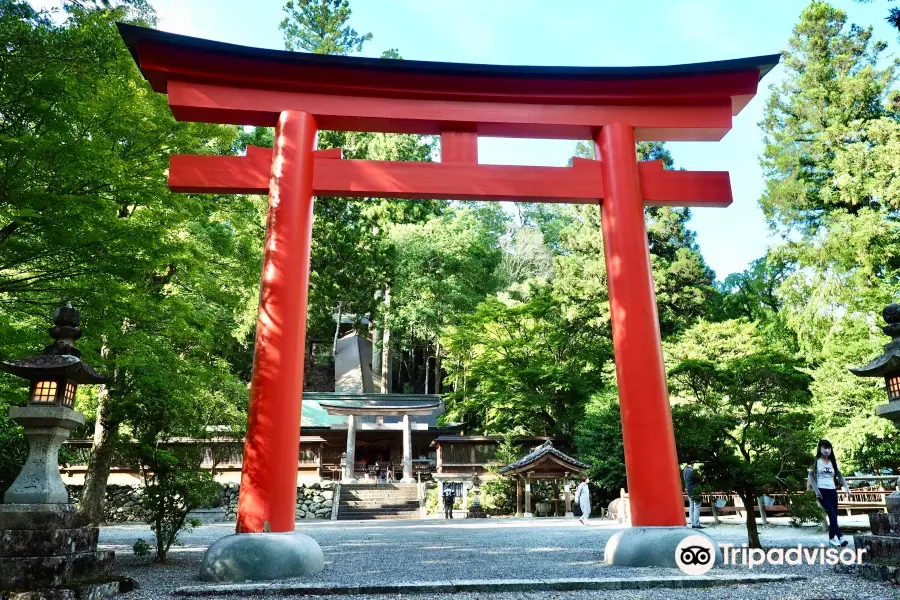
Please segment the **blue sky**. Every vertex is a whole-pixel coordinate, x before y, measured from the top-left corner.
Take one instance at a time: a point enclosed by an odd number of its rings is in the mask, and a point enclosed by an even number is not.
[[[597,66],[661,65],[708,61],[776,53],[783,50],[806,0],[506,0],[351,0],[351,25],[359,32],[374,33],[362,55],[379,56],[383,50],[394,47],[405,59],[504,64]],[[757,203],[764,185],[758,159],[764,145],[758,127],[769,86],[782,76],[779,66],[763,80],[759,94],[735,120],[733,129],[720,143],[670,143],[677,166],[693,170],[722,170],[730,172],[735,202],[727,209],[695,209],[691,223],[703,255],[720,279],[732,272],[740,271],[778,240],[771,236]],[[278,25],[282,17],[283,0],[150,0],[160,16],[160,29],[242,45],[284,49]],[[479,158],[482,163],[564,166],[574,151],[574,141],[480,139]],[[891,51],[897,51],[897,36],[883,20],[889,10],[886,0],[863,4],[850,0],[835,0],[831,3],[847,11],[851,22],[875,27],[877,36],[889,42]]]

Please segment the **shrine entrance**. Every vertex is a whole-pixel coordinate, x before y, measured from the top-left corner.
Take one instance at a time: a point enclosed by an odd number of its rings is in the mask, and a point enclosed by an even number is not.
[[[269,194],[269,207],[249,415],[237,523],[238,532],[293,532],[314,196],[581,203],[601,205],[615,357],[632,520],[635,526],[684,526],[685,519],[644,219],[644,206],[726,207],[733,201],[728,172],[666,171],[660,162],[637,162],[636,141],[718,141],[731,129],[733,119],[757,92],[759,81],[779,60],[779,55],[665,67],[574,68],[477,65],[328,56],[240,47],[120,24],[121,35],[153,89],[165,95],[177,120],[275,127],[274,150],[250,147],[244,157],[171,156],[170,189],[181,192]],[[440,135],[441,163],[342,160],[340,149],[316,150],[318,129]],[[574,158],[568,167],[499,166],[478,164],[478,136],[593,140],[599,161]]]

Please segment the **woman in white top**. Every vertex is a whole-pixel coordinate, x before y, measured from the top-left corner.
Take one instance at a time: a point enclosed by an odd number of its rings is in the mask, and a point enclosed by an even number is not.
[[[810,470],[809,477],[810,484],[816,496],[828,515],[829,523],[829,541],[831,545],[844,547],[849,544],[844,538],[838,524],[838,503],[836,485],[836,480],[840,482],[849,497],[850,491],[845,479],[839,469],[832,445],[828,440],[823,439],[819,441],[814,467]]]
[[[584,476],[582,482],[577,487],[575,493],[575,499],[581,510],[582,514],[579,520],[582,524],[586,525],[585,520],[589,518],[591,510],[590,495],[588,485],[590,477]]]

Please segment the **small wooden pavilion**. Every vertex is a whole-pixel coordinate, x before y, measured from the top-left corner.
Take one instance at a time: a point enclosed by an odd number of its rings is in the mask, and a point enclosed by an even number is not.
[[[536,479],[553,480],[554,498],[554,514],[558,516],[559,482],[563,481],[565,497],[565,516],[569,517],[573,516],[569,478],[580,474],[590,467],[567,455],[554,447],[551,441],[547,441],[534,451],[517,461],[498,470],[500,474],[515,477],[517,485],[516,504],[516,516],[532,517],[531,504],[531,482]],[[523,481],[524,483],[524,515],[523,512]]]

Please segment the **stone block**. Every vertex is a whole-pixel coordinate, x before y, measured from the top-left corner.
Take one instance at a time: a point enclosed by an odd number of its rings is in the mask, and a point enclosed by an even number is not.
[[[87,520],[77,512],[77,507],[73,504],[0,504],[0,529],[72,529],[87,526]]]
[[[860,565],[853,565],[854,569],[852,572],[866,579],[882,582],[888,582],[892,583],[896,581],[896,577],[900,574],[900,567],[894,567],[886,565],[881,565],[870,563],[864,563]]]
[[[0,589],[36,589],[44,587],[60,587],[70,581],[94,579],[109,575],[114,563],[114,553],[110,551],[93,551],[60,556],[32,556],[0,558]]]
[[[0,589],[38,589],[44,587],[55,587],[62,586],[65,581],[66,569],[69,557],[63,556],[52,556],[50,557],[28,557],[0,558]]]
[[[870,526],[872,535],[885,536],[891,536],[900,537],[900,514],[896,513],[874,513],[869,515]]]
[[[117,595],[120,591],[120,585],[118,581],[111,581],[102,583],[88,583],[72,586],[77,600],[103,600]]]
[[[863,560],[874,563],[890,565],[900,566],[900,537],[881,536],[864,534],[864,535],[854,535],[854,544],[857,549],[863,548],[866,552],[863,556]]]
[[[718,545],[711,537],[697,530],[685,527],[632,527],[615,533],[608,541],[605,548],[605,560],[608,564],[635,567],[661,567],[678,568],[675,557],[679,543],[687,537],[698,536],[707,538],[715,552],[714,565],[721,565],[724,561]]]
[[[88,552],[96,549],[99,532],[97,528],[85,528],[70,529],[10,529],[0,530],[0,557],[43,556],[55,556],[76,553]]]
[[[76,596],[74,590],[63,588],[57,588],[55,589],[46,589],[30,591],[25,591],[0,593],[0,599],[5,600],[76,600]]]
[[[94,551],[92,552],[77,553],[70,555],[71,559],[67,572],[67,580],[72,581],[81,581],[108,577],[113,569],[115,560],[115,553],[112,551]]]

